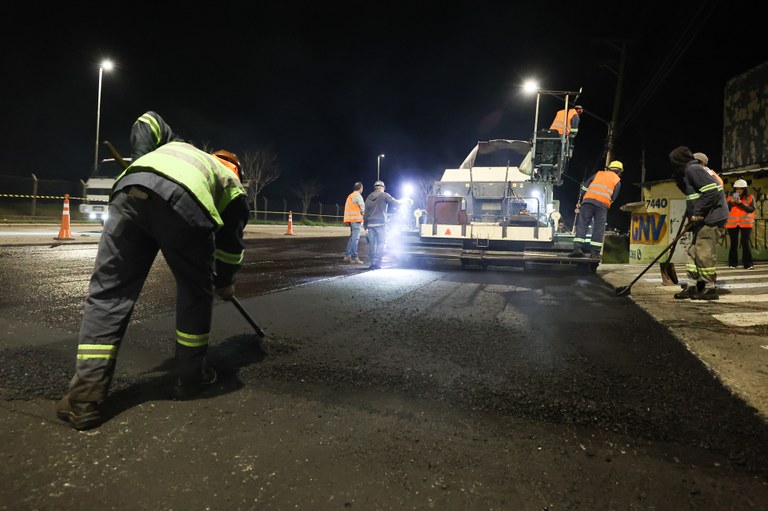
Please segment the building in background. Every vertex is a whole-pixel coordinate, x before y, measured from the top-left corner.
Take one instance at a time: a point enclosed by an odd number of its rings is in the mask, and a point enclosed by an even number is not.
[[[728,80],[724,90],[724,113],[722,163],[718,172],[723,180],[726,193],[731,192],[736,179],[744,179],[748,185],[748,193],[755,196],[755,226],[752,233],[752,249],[755,261],[768,260],[768,135],[768,61]],[[674,240],[685,214],[685,198],[671,179],[659,181],[640,183],[643,200],[623,205],[622,210],[631,213],[629,263],[649,264]],[[672,262],[683,264],[685,260],[685,251],[690,243],[690,233],[681,239],[674,252]],[[718,244],[717,261],[727,261],[729,240],[726,234]]]

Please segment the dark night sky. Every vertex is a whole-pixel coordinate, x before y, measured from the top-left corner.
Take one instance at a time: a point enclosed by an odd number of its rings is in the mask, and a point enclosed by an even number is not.
[[[457,167],[478,141],[495,138],[528,139],[533,131],[535,99],[517,92],[524,79],[536,76],[544,89],[584,90],[579,102],[600,118],[611,119],[619,52],[604,41],[627,41],[626,65],[619,118],[622,124],[613,154],[625,163],[623,202],[638,200],[643,150],[648,181],[669,176],[667,153],[678,144],[709,154],[712,168],[721,168],[723,89],[727,80],[767,60],[763,21],[747,2],[464,2],[383,2],[255,2],[249,8],[227,8],[225,1],[201,10],[178,6],[161,11],[138,3],[111,8],[56,10],[4,8],[6,21],[13,20],[23,37],[2,34],[4,71],[1,86],[4,116],[0,174],[72,180],[86,179],[93,165],[99,61],[108,56],[118,67],[103,77],[100,139],[109,139],[123,154],[129,154],[128,136],[131,123],[145,110],[157,110],[181,136],[193,143],[239,152],[270,147],[276,152],[283,175],[263,192],[269,198],[294,198],[290,190],[300,181],[315,177],[323,185],[319,201],[342,204],[354,181],[363,180],[368,194],[376,177],[377,154],[384,152],[380,174],[395,197],[400,183],[410,177],[438,180],[445,167]],[[585,115],[567,181],[556,193],[566,205],[575,202],[579,181],[598,166],[606,131],[602,122]],[[542,95],[540,123],[548,124],[558,107],[557,99]]]

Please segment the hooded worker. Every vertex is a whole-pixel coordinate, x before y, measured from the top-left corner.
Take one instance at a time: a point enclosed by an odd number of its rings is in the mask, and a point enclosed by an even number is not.
[[[686,198],[686,214],[693,237],[692,242],[687,252],[686,270],[690,281],[682,291],[673,295],[677,299],[691,299],[714,300],[719,299],[715,285],[717,279],[716,264],[716,249],[717,241],[723,234],[723,229],[729,215],[728,206],[722,186],[693,155],[687,146],[679,146],[669,153],[669,160],[673,168],[673,178],[677,186]]]
[[[173,131],[160,115],[153,111],[147,111],[138,118],[132,126],[130,135],[131,153],[131,157],[133,161],[167,143],[173,141],[181,141],[182,139],[177,135]]]
[[[620,177],[624,169],[622,161],[614,160],[609,165],[593,174],[581,187],[583,194],[580,200],[580,206],[577,212],[577,220],[574,238],[574,248],[568,257],[584,257],[586,250],[592,258],[600,258],[603,246],[603,241],[607,219],[607,213],[612,204],[618,197],[620,189]],[[588,243],[586,238],[588,227],[592,223],[592,234]]]

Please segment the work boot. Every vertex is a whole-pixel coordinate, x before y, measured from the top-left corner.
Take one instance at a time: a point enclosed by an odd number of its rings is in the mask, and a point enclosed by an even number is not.
[[[687,286],[679,292],[673,295],[675,299],[688,299],[693,297],[697,292],[697,287]]]
[[[83,402],[71,401],[66,394],[58,402],[56,406],[56,414],[59,419],[69,423],[72,428],[76,430],[85,430],[94,428],[100,425],[103,421],[103,417],[95,402]]]
[[[693,294],[692,299],[697,300],[719,300],[719,296],[716,288],[705,288],[703,291]]]
[[[351,257],[345,255],[342,260],[342,261],[347,263],[351,262]]]
[[[218,378],[216,370],[211,367],[206,366],[201,369],[201,372],[193,377],[178,377],[173,390],[174,397],[179,400],[185,400],[190,398],[209,387],[216,382]]]
[[[575,249],[566,256],[572,258],[585,257],[585,255],[581,249]]]
[[[350,261],[353,264],[363,265],[363,261],[358,258],[355,258]]]

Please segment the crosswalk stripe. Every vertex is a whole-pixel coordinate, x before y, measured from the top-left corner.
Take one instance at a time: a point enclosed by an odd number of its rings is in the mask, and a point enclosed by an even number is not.
[[[768,294],[746,295],[748,294],[720,294],[719,302],[739,303],[760,302],[768,302]],[[767,317],[768,313],[765,313]]]
[[[713,314],[713,317],[723,323],[730,326],[754,326],[768,324],[768,315],[764,312],[738,312],[736,313]]]

